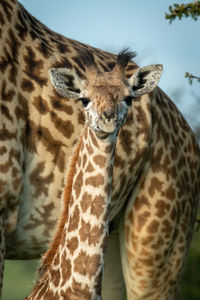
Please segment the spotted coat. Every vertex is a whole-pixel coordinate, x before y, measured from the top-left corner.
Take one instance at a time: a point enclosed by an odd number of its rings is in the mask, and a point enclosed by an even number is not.
[[[55,225],[61,210],[60,200],[67,163],[84,123],[81,105],[59,96],[53,88],[47,74],[50,67],[65,67],[74,69],[80,77],[84,78],[85,69],[78,57],[80,49],[84,47],[94,50],[95,57],[100,69],[105,71],[112,68],[115,56],[64,37],[50,30],[33,17],[15,0],[2,0],[0,4],[0,153],[0,178],[1,246],[0,260],[2,266],[4,258],[28,259],[38,257],[46,250],[55,230]],[[189,247],[194,224],[199,196],[200,182],[199,149],[190,128],[171,100],[158,87],[153,93],[135,99],[132,104],[132,109],[128,115],[126,124],[120,132],[117,144],[114,164],[112,206],[110,233],[110,245],[108,251],[103,283],[103,291],[108,299],[122,299],[118,288],[123,289],[121,265],[116,262],[121,258],[128,299],[178,299],[178,284]],[[127,66],[127,76],[129,77],[137,67],[133,62]],[[118,242],[119,230],[120,232],[120,252]],[[115,286],[115,278],[119,280]]]

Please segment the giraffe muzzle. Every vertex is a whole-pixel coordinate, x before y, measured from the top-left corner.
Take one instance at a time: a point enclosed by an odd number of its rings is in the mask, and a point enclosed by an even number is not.
[[[100,118],[97,126],[96,127],[96,132],[100,132],[110,134],[116,131],[118,128],[119,127],[118,120],[117,118]]]

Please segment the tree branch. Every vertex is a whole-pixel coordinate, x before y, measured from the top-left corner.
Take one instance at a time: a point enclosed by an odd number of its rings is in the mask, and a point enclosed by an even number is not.
[[[189,84],[191,84],[192,86],[193,80],[194,79],[196,79],[200,84],[200,77],[192,75],[191,73],[186,72],[185,74],[185,78],[187,78],[189,82]]]
[[[169,20],[171,24],[176,18],[182,19],[184,17],[191,17],[195,20],[197,20],[200,15],[200,1],[194,1],[193,3],[183,4],[173,4],[173,8],[172,6],[169,6],[169,11],[170,11],[169,15],[168,13],[165,14],[165,18]]]

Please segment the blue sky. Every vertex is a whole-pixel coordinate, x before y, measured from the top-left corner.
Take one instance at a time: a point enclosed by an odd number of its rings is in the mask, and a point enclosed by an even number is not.
[[[165,14],[168,10],[168,6],[173,4],[175,1],[145,0],[75,0],[71,1],[61,0],[21,0],[20,2],[36,17],[52,29],[66,36],[105,50],[116,53],[124,47],[129,47],[138,53],[136,61],[139,65],[144,65],[158,63],[164,64],[164,72],[159,85],[162,89],[170,95],[191,125],[200,123],[200,105],[194,98],[194,94],[200,98],[200,84],[195,83],[191,87],[183,75],[187,71],[195,75],[200,75],[200,19],[196,21],[189,19],[175,20],[170,26],[169,21],[165,20]],[[188,1],[177,1],[177,3],[187,3]]]

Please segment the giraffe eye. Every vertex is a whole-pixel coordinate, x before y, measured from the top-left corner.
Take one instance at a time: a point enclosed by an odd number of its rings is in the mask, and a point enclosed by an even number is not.
[[[127,106],[131,106],[133,98],[132,96],[129,96],[125,97],[123,101],[125,102]]]
[[[83,106],[83,107],[87,107],[90,101],[90,99],[88,98],[79,98],[79,101],[81,101]]]

